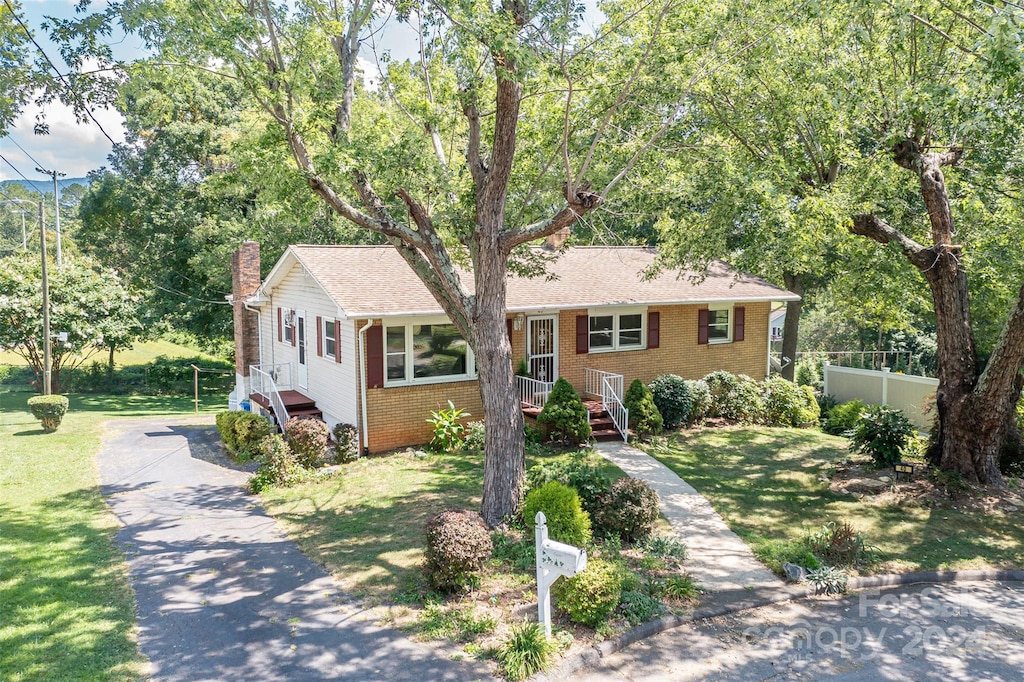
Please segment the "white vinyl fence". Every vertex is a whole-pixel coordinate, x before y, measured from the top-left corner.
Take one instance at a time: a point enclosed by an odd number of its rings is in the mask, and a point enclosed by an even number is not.
[[[892,373],[887,367],[881,371],[841,367],[825,363],[823,370],[824,384],[823,391],[825,395],[833,395],[839,403],[857,399],[871,405],[887,405],[901,410],[916,427],[926,430],[930,428],[934,416],[932,412],[925,414],[925,409],[932,407],[938,382],[935,378],[923,377]]]

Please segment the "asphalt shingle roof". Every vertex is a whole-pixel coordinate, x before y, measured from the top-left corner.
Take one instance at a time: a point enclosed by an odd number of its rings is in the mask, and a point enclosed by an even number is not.
[[[596,307],[610,305],[774,301],[797,300],[796,295],[756,277],[737,272],[724,263],[714,262],[703,280],[693,271],[663,270],[648,280],[642,276],[655,262],[656,250],[644,247],[572,247],[547,266],[550,277],[527,278],[515,276],[509,277],[507,304],[510,311]],[[442,309],[402,257],[391,246],[329,246],[295,245],[289,249],[305,269],[350,317],[372,317],[442,313]],[[473,291],[472,276],[462,278]]]

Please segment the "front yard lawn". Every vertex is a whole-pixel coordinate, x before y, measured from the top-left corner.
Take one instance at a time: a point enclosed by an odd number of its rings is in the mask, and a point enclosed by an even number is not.
[[[934,504],[891,496],[857,498],[830,490],[826,474],[832,464],[849,458],[846,439],[823,434],[819,430],[758,427],[726,427],[681,432],[647,446],[647,450],[706,496],[732,529],[751,546],[760,559],[778,573],[782,562],[800,557],[805,537],[829,522],[848,522],[877,549],[878,561],[867,570],[874,573],[940,569],[1000,568],[1024,566],[1024,528],[1020,527],[1023,513],[1007,505],[996,505],[984,510],[969,510],[956,503]]]
[[[71,396],[71,408],[57,433],[44,434],[38,421],[27,411],[26,402],[33,393],[0,389],[0,680],[117,680],[144,679],[144,661],[136,645],[134,605],[125,563],[113,540],[116,524],[99,493],[93,459],[99,447],[102,419],[135,414],[189,414],[192,401],[182,398]]]

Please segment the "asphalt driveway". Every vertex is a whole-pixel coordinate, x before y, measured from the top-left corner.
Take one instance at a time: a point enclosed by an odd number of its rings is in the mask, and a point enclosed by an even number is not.
[[[203,421],[151,419],[110,421],[98,461],[103,493],[122,526],[116,538],[127,558],[138,607],[140,647],[151,662],[151,675],[158,680],[469,680],[490,678],[483,663],[451,660],[450,651],[414,642],[395,630],[375,625],[373,616],[339,590],[332,578],[298,551],[243,487],[250,474],[222,456],[215,429],[206,417]]]

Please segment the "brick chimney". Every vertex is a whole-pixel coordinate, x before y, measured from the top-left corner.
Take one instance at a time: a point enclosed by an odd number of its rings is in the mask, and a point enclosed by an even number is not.
[[[545,240],[545,248],[552,250],[559,250],[569,237],[570,235],[570,227],[567,226],[547,236]]]
[[[260,245],[254,241],[244,241],[232,256],[232,297],[236,376],[236,397],[239,401],[249,399],[249,366],[260,362],[258,316],[256,312],[244,308],[244,301],[255,292],[261,283],[260,274]]]

